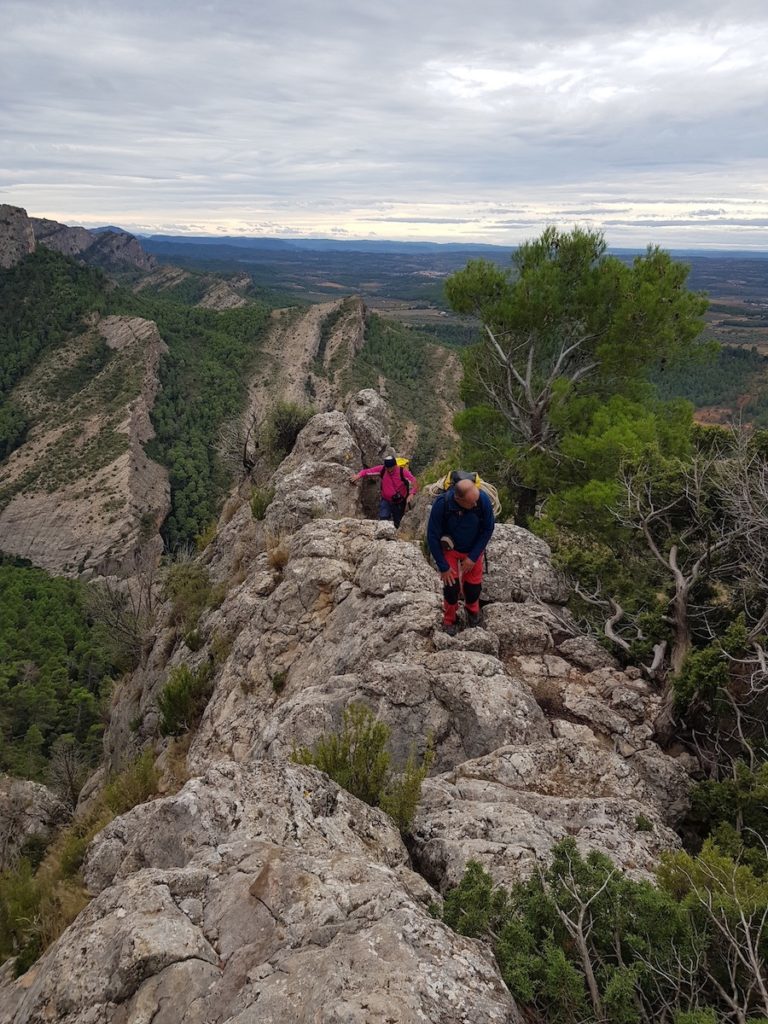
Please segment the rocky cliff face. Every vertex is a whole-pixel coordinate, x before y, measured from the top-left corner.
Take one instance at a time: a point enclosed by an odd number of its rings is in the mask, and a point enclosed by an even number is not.
[[[143,445],[154,436],[149,414],[157,391],[159,358],[166,349],[154,323],[134,317],[94,318],[91,327],[45,357],[14,391],[14,397],[34,422],[25,443],[0,465],[0,550],[25,558],[52,572],[66,575],[119,573],[130,568],[138,556],[158,557],[163,547],[158,530],[169,509],[169,488],[166,470],[146,456]]]
[[[81,227],[70,227],[51,220],[32,217],[30,221],[37,243],[68,256],[77,257],[106,270],[136,270],[149,271],[157,265],[155,259],[144,251],[136,237],[126,232],[112,231],[93,233]]]
[[[0,268],[8,269],[17,263],[27,255],[34,251],[36,243],[31,222],[23,209],[0,203]]]
[[[350,372],[356,356],[365,348],[367,310],[361,298],[353,296],[344,299],[312,306],[308,309],[291,308],[273,311],[273,323],[262,350],[265,361],[249,384],[249,399],[245,417],[246,423],[256,418],[278,397],[325,411],[344,406],[357,390]],[[421,384],[435,404],[432,426],[448,438],[456,437],[452,423],[461,371],[459,362],[453,351],[435,348],[434,364]],[[420,430],[412,408],[407,411],[402,410],[393,424],[393,440],[403,452],[413,452]],[[382,371],[376,383],[377,391],[395,406],[393,391],[397,387]]]
[[[126,232],[116,231],[92,233],[82,227],[70,227],[48,219],[29,217],[24,209],[0,204],[0,268],[9,268],[34,250],[37,243],[68,256],[78,258],[109,271],[134,270],[149,271],[156,266],[155,258],[144,252],[136,237]]]
[[[386,442],[386,411],[375,392],[366,392],[347,409],[314,417],[274,477],[275,497],[263,522],[254,523],[247,505],[229,513],[206,557],[213,575],[230,583],[224,601],[200,620],[201,647],[193,653],[163,624],[147,663],[117,694],[108,737],[109,763],[116,766],[156,735],[158,696],[173,665],[199,666],[219,650],[213,695],[188,751],[189,782],[177,793],[135,808],[110,824],[90,845],[84,873],[94,901],[24,979],[0,986],[0,1019],[20,1022],[227,1022],[384,1024],[518,1022],[518,1012],[484,946],[455,935],[427,913],[428,902],[459,879],[467,860],[474,857],[505,883],[526,872],[564,836],[574,836],[581,849],[601,849],[628,873],[645,876],[662,850],[678,844],[671,826],[687,806],[688,777],[683,763],[660,752],[647,725],[659,701],[636,671],[621,672],[597,642],[579,634],[563,605],[568,593],[542,542],[513,526],[499,525],[490,546],[484,626],[448,638],[440,629],[440,583],[416,540],[397,535],[391,524],[360,519],[360,494],[347,480],[366,455]],[[389,724],[398,757],[432,737],[436,758],[407,850],[387,817],[355,800],[315,770],[290,764],[290,751],[339,726],[345,707],[362,700]]]
[[[267,361],[251,383],[249,391],[249,416],[267,407],[276,395],[300,404],[314,403],[321,408],[334,408],[342,399],[340,383],[336,371],[348,366],[364,344],[364,304],[359,297],[314,305],[306,309],[276,310],[273,314],[273,323],[263,350]]]
[[[34,839],[45,842],[51,838],[57,828],[67,820],[68,814],[67,809],[51,790],[41,784],[0,774],[0,873],[10,868],[29,840]]]

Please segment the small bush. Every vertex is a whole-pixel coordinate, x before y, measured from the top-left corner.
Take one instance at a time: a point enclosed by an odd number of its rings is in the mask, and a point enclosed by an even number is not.
[[[412,752],[402,772],[396,774],[391,767],[391,755],[388,749],[390,730],[386,723],[379,721],[367,706],[353,703],[344,711],[342,732],[322,736],[312,749],[304,748],[293,751],[292,760],[297,763],[316,766],[353,795],[374,807],[379,807],[390,815],[404,834],[410,828],[420,796],[421,783],[426,776],[435,756],[430,742],[420,765]]]
[[[163,735],[176,735],[196,727],[205,709],[212,691],[213,675],[211,662],[207,662],[194,672],[186,665],[178,666],[171,671],[165,686],[158,699],[158,708],[160,712],[160,730]]]
[[[195,629],[200,615],[209,603],[211,595],[211,585],[208,570],[203,566],[191,561],[180,561],[170,567],[166,577],[163,595],[165,599],[172,601],[171,617],[173,622],[188,633]]]
[[[202,552],[217,537],[217,523],[213,519],[206,528],[200,533],[195,536],[195,545],[198,552]]]
[[[281,572],[290,558],[290,550],[288,541],[279,536],[277,537],[268,537],[266,547],[267,560],[270,567]]]
[[[314,414],[314,409],[288,402],[277,402],[267,417],[262,430],[261,444],[270,462],[275,465],[279,464],[292,450],[298,435]]]
[[[226,634],[215,633],[210,644],[209,650],[214,666],[218,666],[224,663],[228,658],[234,642],[234,638],[230,635]]]
[[[674,1024],[718,1024],[718,1018],[715,1010],[711,1009],[701,1009],[691,1011],[677,1012],[674,1017]],[[759,1024],[759,1019],[751,1018],[748,1024]]]
[[[14,869],[0,874],[0,963],[12,956],[16,957],[15,971],[17,975],[24,973],[88,903],[89,897],[78,874],[88,846],[96,834],[116,816],[145,801],[157,792],[158,775],[151,750],[147,750],[123,771],[110,780],[88,814],[74,821],[60,833],[50,846],[36,872],[29,858],[23,857]]]
[[[653,832],[654,828],[651,820],[643,814],[637,814],[635,821],[635,830],[638,832]]]
[[[264,487],[255,487],[252,492],[250,500],[250,507],[254,519],[260,521],[264,519],[267,509],[274,497],[275,492],[274,488]]]
[[[285,669],[272,674],[271,681],[274,692],[278,694],[282,692],[286,685],[288,672]]]
[[[155,768],[153,751],[148,747],[138,758],[107,783],[104,792],[104,803],[115,816],[122,814],[133,807],[146,801],[157,792],[159,774]]]
[[[199,629],[195,628],[186,633],[183,638],[186,645],[191,652],[197,652],[202,646],[204,641],[201,633]]]

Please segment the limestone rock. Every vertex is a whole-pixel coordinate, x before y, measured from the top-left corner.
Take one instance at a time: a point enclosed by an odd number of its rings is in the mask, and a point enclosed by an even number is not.
[[[545,861],[555,842],[572,835],[584,852],[598,848],[631,873],[647,878],[662,851],[680,845],[676,835],[666,824],[669,795],[680,795],[674,784],[667,790],[649,785],[644,776],[618,754],[605,749],[588,728],[562,723],[559,737],[522,746],[507,746],[426,781],[414,828],[412,852],[421,872],[443,891],[459,883],[469,859],[479,860],[498,882],[508,885],[531,871],[537,861]],[[651,832],[637,828],[640,815],[652,821]]]
[[[0,268],[8,269],[14,266],[26,256],[35,250],[36,244],[32,224],[24,209],[0,203]]]
[[[350,473],[358,469],[360,455],[358,445],[348,421],[342,412],[334,411],[313,416],[299,434],[292,452],[281,464],[275,474],[275,480],[283,479],[300,468],[310,467],[317,462],[335,463],[348,468]]]
[[[49,219],[32,217],[30,221],[33,228],[36,241],[47,248],[71,257],[77,256],[84,252],[95,241],[95,237],[86,229],[82,227],[71,227]]]
[[[277,588],[261,597],[250,594],[247,580],[236,597],[249,606],[248,626],[236,640],[189,754],[195,769],[219,757],[236,759],[288,755],[293,745],[311,745],[323,732],[339,726],[344,708],[353,701],[367,702],[391,726],[397,754],[404,758],[413,744],[422,745],[428,733],[434,736],[438,763],[446,767],[512,741],[546,734],[546,722],[524,682],[508,675],[494,655],[458,647],[432,652],[440,605],[437,577],[416,546],[397,540],[392,524],[346,519],[312,521],[288,539],[289,556]],[[221,607],[221,629],[226,629],[230,604]],[[494,650],[490,637],[483,650]]]
[[[344,793],[315,770],[296,766],[246,768],[224,763],[174,796],[135,809],[111,824],[94,843],[85,870],[98,895],[26,978],[0,989],[0,1010],[9,1024],[48,1020],[71,1024],[89,1021],[116,1024],[143,1021],[206,1024],[211,1021],[311,1024],[320,1019],[331,1024],[383,1024],[394,1019],[403,1024],[455,1024],[472,1007],[472,1021],[481,1024],[517,1024],[522,1020],[485,947],[455,934],[428,914],[429,887],[406,867],[407,854],[396,832],[383,815]]]
[[[513,603],[509,602],[490,603],[484,608],[483,619],[485,626],[494,632],[499,639],[501,656],[542,653],[554,650],[553,629],[557,628],[557,621],[547,608],[534,602]]]
[[[51,790],[41,784],[0,774],[0,872],[10,868],[27,841],[34,838],[47,841],[68,816],[67,809]]]
[[[590,671],[600,668],[618,668],[618,662],[598,641],[595,637],[583,635],[573,637],[569,637],[558,644],[558,652],[572,662],[582,668]]]
[[[74,336],[66,346],[48,354],[14,392],[17,400],[35,420],[24,443],[6,459],[0,468],[0,489],[10,496],[0,510],[0,548],[52,572],[67,575],[110,575],[135,570],[136,560],[159,558],[163,546],[158,530],[171,505],[167,470],[147,457],[143,445],[154,436],[150,415],[158,387],[158,363],[166,348],[154,322],[134,317],[108,316],[94,323],[90,331]],[[46,378],[64,370],[92,349],[100,341],[114,352],[104,367],[72,395],[40,405]],[[118,386],[118,401],[106,407],[99,389]]]
[[[354,515],[358,506],[358,498],[354,485],[349,483],[350,471],[337,462],[324,460],[301,465],[292,472],[275,476],[275,493],[264,520],[266,533],[274,538],[294,533],[302,526],[314,519],[327,519]]]
[[[372,466],[380,463],[386,453],[390,443],[389,434],[390,419],[389,406],[374,389],[364,389],[356,394],[349,402],[346,409],[346,418],[360,450],[363,466]]]
[[[229,282],[221,280],[213,283],[206,291],[203,297],[197,304],[201,307],[220,311],[229,309],[240,308],[248,304],[248,300],[235,289]]]
[[[570,596],[566,579],[552,567],[550,549],[544,541],[520,527],[504,523],[498,523],[488,547],[488,566],[483,585],[483,600],[496,602],[525,601],[532,596],[545,603],[564,604]]]
[[[78,257],[105,270],[152,270],[156,265],[155,259],[143,250],[138,240],[130,233],[118,230],[92,232],[82,227],[71,227],[48,219],[30,218],[36,241],[48,248],[70,257]]]

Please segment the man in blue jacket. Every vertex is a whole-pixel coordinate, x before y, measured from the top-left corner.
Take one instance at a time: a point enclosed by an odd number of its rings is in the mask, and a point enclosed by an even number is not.
[[[495,521],[490,498],[469,479],[459,481],[445,493],[438,496],[432,507],[427,530],[428,545],[443,582],[444,608],[443,627],[449,635],[456,635],[458,628],[456,621],[460,593],[463,592],[468,627],[480,624],[480,598],[483,570],[483,553],[494,531]]]

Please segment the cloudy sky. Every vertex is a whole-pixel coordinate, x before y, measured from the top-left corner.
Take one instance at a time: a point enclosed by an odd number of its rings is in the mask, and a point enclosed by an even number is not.
[[[150,0],[0,0],[0,200],[69,223],[118,225],[141,232],[294,235],[512,242],[534,236],[547,224],[600,226],[611,245],[707,246],[768,249],[768,5],[765,0],[653,0],[625,5],[613,0],[382,0],[378,4],[347,0]]]

